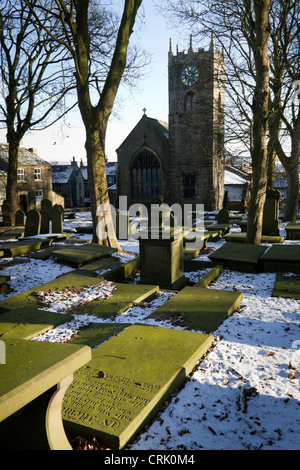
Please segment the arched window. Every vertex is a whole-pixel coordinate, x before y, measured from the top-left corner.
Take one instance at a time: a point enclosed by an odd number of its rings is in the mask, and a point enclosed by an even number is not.
[[[185,112],[189,112],[193,111],[194,107],[195,96],[193,92],[188,92],[185,96],[184,106],[185,108]]]
[[[140,200],[155,200],[162,193],[161,180],[161,168],[160,163],[155,154],[148,149],[144,149],[137,154],[132,163],[131,168],[131,178],[132,198]]]

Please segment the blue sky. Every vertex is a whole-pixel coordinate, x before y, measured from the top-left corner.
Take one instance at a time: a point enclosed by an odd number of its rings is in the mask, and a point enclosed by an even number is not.
[[[151,54],[152,58],[151,64],[147,67],[145,78],[137,82],[136,87],[129,91],[123,87],[119,90],[118,99],[114,109],[116,116],[112,116],[109,122],[106,143],[106,151],[109,161],[117,160],[116,150],[143,115],[143,108],[147,109],[146,114],[150,117],[154,117],[161,120],[168,121],[168,84],[167,73],[169,41],[172,38],[174,52],[177,44],[179,44],[180,50],[188,48],[188,39],[182,33],[170,28],[170,23],[161,15],[155,11],[153,0],[143,0],[143,6],[141,12],[145,15],[143,27],[137,29],[131,39]],[[75,157],[78,162],[82,159],[85,163],[85,152],[84,145],[85,135],[79,111],[77,109],[67,116],[66,120],[70,126],[62,128],[60,124],[43,131],[29,132],[23,139],[23,146],[37,148],[39,156],[49,161],[70,161]],[[5,131],[0,131],[0,142],[6,142]]]

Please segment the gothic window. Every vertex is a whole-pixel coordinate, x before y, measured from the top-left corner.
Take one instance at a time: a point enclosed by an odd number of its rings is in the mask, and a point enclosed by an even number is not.
[[[131,166],[131,176],[132,198],[142,200],[151,200],[156,199],[162,193],[161,182],[161,168],[159,160],[154,153],[147,149],[143,149],[134,159]]]
[[[196,196],[196,177],[195,173],[184,173],[183,176],[183,197],[187,199],[195,198]]]
[[[185,96],[184,106],[185,110],[185,112],[189,112],[193,111],[195,102],[195,96],[193,92],[188,92]]]

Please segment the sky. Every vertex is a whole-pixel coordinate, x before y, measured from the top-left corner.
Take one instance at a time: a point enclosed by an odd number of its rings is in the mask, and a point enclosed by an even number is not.
[[[146,74],[144,78],[138,81],[136,87],[130,91],[121,86],[114,109],[114,115],[110,119],[107,132],[106,145],[106,152],[109,161],[117,161],[116,150],[142,117],[146,108],[146,115],[168,122],[168,54],[170,41],[172,37],[173,51],[179,45],[180,50],[187,49],[189,45],[187,36],[177,29],[170,27],[170,22],[161,15],[155,11],[154,0],[143,0],[141,13],[145,14],[144,25],[132,34],[132,41],[136,42],[151,55],[151,63],[146,69]],[[84,130],[79,111],[77,110],[69,114],[66,120],[69,125],[63,128],[60,123],[44,131],[28,132],[23,138],[23,146],[27,148],[36,148],[39,156],[48,161],[65,161],[69,162],[75,157],[79,164],[81,159],[86,163],[84,144],[85,139]],[[0,142],[6,142],[6,130],[0,130]]]

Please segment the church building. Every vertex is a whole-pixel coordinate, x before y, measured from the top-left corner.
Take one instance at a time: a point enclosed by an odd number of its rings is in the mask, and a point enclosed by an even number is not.
[[[118,196],[127,196],[129,205],[137,202],[147,205],[158,202],[158,197],[162,195],[164,203],[171,205],[175,203],[184,204],[204,204],[204,210],[208,211],[221,209],[224,198],[224,169],[225,165],[224,146],[224,102],[225,98],[224,73],[224,57],[215,47],[213,37],[208,50],[201,49],[194,51],[191,37],[188,51],[179,52],[173,53],[171,40],[170,45],[168,65],[169,99],[169,119],[168,123],[144,115],[117,150],[118,160]]]

